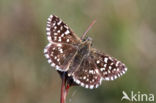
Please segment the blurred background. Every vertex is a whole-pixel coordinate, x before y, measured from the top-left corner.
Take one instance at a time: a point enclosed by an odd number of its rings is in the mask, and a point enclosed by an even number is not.
[[[129,94],[132,90],[136,93],[140,92],[146,94],[156,94],[156,85],[155,81],[156,75],[156,6],[156,0],[74,0],[4,0],[0,0],[0,103],[60,103],[60,92],[61,80],[54,68],[51,68],[44,56],[43,51],[44,48],[48,42],[46,38],[46,22],[50,14],[54,14],[62,18],[64,22],[68,24],[76,34],[80,37],[84,32],[90,23],[96,18],[97,22],[88,33],[89,36],[93,38],[94,42],[93,46],[102,51],[117,58],[125,63],[128,68],[128,73],[117,80],[108,82],[104,80],[100,87],[92,90],[79,87],[72,87],[67,98],[67,103],[121,103],[122,91],[124,91]],[[125,99],[123,103],[129,103]]]

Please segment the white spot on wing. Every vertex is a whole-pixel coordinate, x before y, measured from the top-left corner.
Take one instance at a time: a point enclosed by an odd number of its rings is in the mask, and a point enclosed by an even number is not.
[[[99,73],[98,69],[95,69],[95,72],[99,74]]]
[[[69,30],[66,30],[65,35],[66,33],[66,35],[70,33]]]
[[[61,37],[64,37],[64,34],[62,34]]]
[[[79,84],[83,87],[84,87],[84,83]]]
[[[58,44],[56,45],[61,47],[62,45],[63,44]]]
[[[119,77],[122,75],[118,74],[118,78]]]
[[[51,15],[48,17],[52,19],[53,17],[53,15]]]
[[[98,64],[101,62],[98,60],[95,62]]]
[[[54,35],[59,35],[56,33],[54,33]]]
[[[89,73],[92,74],[95,72],[93,70],[89,70]]]
[[[69,42],[69,39],[67,39],[66,42]]]
[[[55,68],[59,70],[60,69],[59,66],[55,66],[57,67]]]
[[[61,25],[60,30],[63,30],[63,26],[62,27]]]
[[[51,18],[48,18],[48,21],[51,21]]]
[[[96,84],[96,88],[98,88],[99,84]]]
[[[105,79],[106,80],[110,80],[107,76]]]
[[[105,64],[106,62],[107,64],[108,59],[106,56],[104,59]]]
[[[58,29],[57,28],[55,25],[54,29]]]
[[[117,77],[115,74],[114,78],[116,79]]]
[[[76,83],[80,84],[80,81],[78,80],[76,80]]]
[[[56,32],[60,33],[60,30],[59,30]]]
[[[50,65],[53,67],[56,65],[53,63]]]
[[[62,23],[61,19],[57,24],[58,25],[60,25]]]
[[[47,31],[47,35],[50,35],[52,33],[48,32]]]
[[[105,69],[107,65],[108,64],[104,64]]]
[[[60,37],[58,40],[60,43],[62,41]]]
[[[94,87],[94,85],[90,85],[90,89],[93,89]]]
[[[105,75],[109,74],[107,72],[103,72],[104,76]]]
[[[49,58],[49,55],[47,54],[44,55],[46,56],[44,57]]]
[[[45,53],[48,51],[45,47],[44,52]]]
[[[125,68],[125,72],[126,71],[129,69]]]
[[[119,65],[119,61],[117,61],[116,64],[117,67]]]
[[[46,28],[47,31],[50,31],[50,28]]]
[[[49,58],[48,61],[48,63],[51,63],[52,62]]]
[[[47,48],[51,46],[51,43],[50,43],[45,47]]]
[[[63,26],[67,29],[68,29],[68,26],[66,25]]]
[[[86,79],[86,76],[84,76],[83,79]]]
[[[100,85],[102,82],[103,78],[100,78]]]
[[[48,24],[47,23],[47,27],[50,27],[52,25]]]
[[[103,71],[106,69],[104,68],[99,69],[102,71]]]
[[[49,36],[46,38],[50,41],[51,41],[51,37]]]
[[[57,27],[55,25],[57,24],[55,22],[51,25]]]
[[[50,24],[52,22],[48,21],[47,20],[47,24]]]
[[[113,67],[109,66],[109,70],[113,69],[111,68]]]
[[[90,86],[86,85],[85,88],[88,88]]]
[[[111,80],[114,80],[113,76],[112,78],[111,76]]]
[[[57,61],[59,62],[60,60],[58,57]]]

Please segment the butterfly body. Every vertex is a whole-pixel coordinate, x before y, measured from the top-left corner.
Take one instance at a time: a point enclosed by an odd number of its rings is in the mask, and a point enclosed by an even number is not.
[[[86,59],[89,55],[92,41],[90,39],[86,39],[86,40],[82,42],[82,43],[77,46],[77,50],[71,64],[70,64],[68,72],[68,74],[70,77],[73,73],[74,72],[79,69],[79,68],[81,64],[85,57]]]
[[[52,67],[56,67],[54,68],[60,73],[66,73],[69,78],[76,84],[86,88],[90,88],[91,89],[96,88],[101,84],[102,80],[113,80],[119,77],[124,74],[127,70],[126,66],[123,63],[116,59],[110,56],[105,54],[94,48],[92,48],[92,39],[89,37],[82,38],[80,39],[61,19],[54,15],[50,15],[48,19],[47,26],[46,31],[47,29],[47,38],[49,42],[47,46],[45,47],[44,52],[45,56]]]

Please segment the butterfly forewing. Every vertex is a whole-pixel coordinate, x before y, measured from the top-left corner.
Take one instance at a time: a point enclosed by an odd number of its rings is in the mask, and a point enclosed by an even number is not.
[[[114,58],[97,51],[98,50],[94,49],[91,54],[93,58],[95,63],[96,63],[97,67],[98,68],[103,79],[104,80],[113,80],[123,75],[127,70],[126,65]]]
[[[93,88],[97,88],[101,83],[102,78],[101,77],[99,71],[94,62],[90,57],[86,57],[82,62],[80,66],[73,74],[73,78],[75,82],[83,87],[93,89]]]
[[[60,43],[49,43],[44,50],[45,55],[48,60],[48,61],[51,65],[51,66],[56,68],[57,70],[62,71],[67,71],[68,69],[69,64],[70,66],[70,62],[73,57],[74,56],[77,49],[73,46],[68,44]]]
[[[49,42],[65,43],[70,44],[77,44],[81,42],[80,38],[75,35],[73,31],[72,33],[72,30],[67,26],[68,25],[64,23],[61,19],[54,15],[50,15],[47,22],[47,29],[46,27],[47,34],[47,38]]]

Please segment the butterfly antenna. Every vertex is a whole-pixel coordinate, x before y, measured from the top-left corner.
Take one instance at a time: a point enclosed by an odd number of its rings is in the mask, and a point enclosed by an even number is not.
[[[96,20],[93,20],[92,22],[84,33],[81,37],[82,41],[83,40],[88,32],[94,24],[95,24]]]

